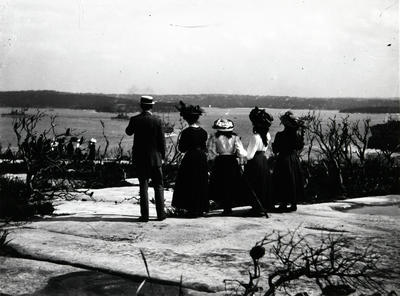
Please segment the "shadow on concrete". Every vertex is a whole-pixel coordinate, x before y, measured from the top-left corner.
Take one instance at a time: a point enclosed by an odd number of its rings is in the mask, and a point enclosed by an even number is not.
[[[92,214],[89,216],[56,216],[45,218],[36,221],[57,222],[61,221],[82,222],[136,222],[140,222],[139,220],[139,216],[135,216],[127,215],[124,216],[120,215],[111,215],[107,214],[107,215],[102,214],[100,215]],[[152,220],[156,221],[156,218],[152,219],[151,217],[149,221],[153,221]]]
[[[30,295],[35,296],[74,295],[87,296],[98,295],[102,296],[125,295],[129,296],[136,295],[136,291],[144,278],[130,279],[115,275],[109,274],[97,271],[81,271],[79,272],[74,272],[51,278],[48,282],[47,286]],[[192,291],[183,288],[178,285],[171,284],[146,280],[140,292],[140,295],[197,295],[204,294],[197,291]]]

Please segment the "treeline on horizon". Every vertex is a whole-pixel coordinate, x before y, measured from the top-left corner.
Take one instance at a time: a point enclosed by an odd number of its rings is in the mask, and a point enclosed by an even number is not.
[[[278,96],[224,95],[226,94],[199,94],[197,95],[155,95],[156,102],[155,111],[164,112],[171,112],[176,110],[175,107],[180,100],[186,103],[199,105],[203,107],[209,106],[223,108],[248,107],[250,108],[256,106],[263,108],[302,109],[307,109],[316,110],[320,109],[329,110],[339,110],[343,112],[378,113],[399,113],[400,109],[399,100],[392,98],[320,98],[309,98]],[[135,112],[140,109],[138,102],[141,94],[103,94],[81,93],[74,93],[51,91],[10,91],[0,92],[0,107],[27,108],[60,108],[83,109],[92,109],[101,112]]]

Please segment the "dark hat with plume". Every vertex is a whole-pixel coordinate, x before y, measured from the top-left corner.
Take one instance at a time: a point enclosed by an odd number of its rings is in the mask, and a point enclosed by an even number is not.
[[[303,121],[298,119],[293,113],[291,110],[287,111],[282,115],[280,117],[281,123],[285,126],[293,128],[298,128],[304,125]]]
[[[262,108],[254,107],[256,108],[252,109],[249,115],[249,117],[252,123],[257,126],[271,126],[273,120],[273,116],[266,112],[265,109],[260,109]]]
[[[177,110],[179,111],[181,116],[184,117],[190,115],[202,115],[205,111],[198,105],[186,105],[184,102],[180,101],[179,104],[179,106],[176,106]]]

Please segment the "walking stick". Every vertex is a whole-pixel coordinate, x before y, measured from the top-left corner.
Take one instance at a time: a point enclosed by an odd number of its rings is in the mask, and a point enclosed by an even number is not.
[[[267,219],[269,218],[268,214],[266,210],[263,206],[257,195],[249,183],[244,173],[243,169],[241,165],[239,165],[241,171],[242,177],[246,185],[250,191],[251,195],[254,199]]]

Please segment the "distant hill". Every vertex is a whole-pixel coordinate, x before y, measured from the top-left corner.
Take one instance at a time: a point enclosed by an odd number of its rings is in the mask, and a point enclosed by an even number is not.
[[[358,110],[356,112],[368,112],[374,108],[377,110],[395,110],[392,112],[399,112],[399,100],[391,98],[386,99],[360,98],[307,98],[280,96],[261,96],[239,95],[209,94],[201,94],[197,95],[154,95],[158,102],[155,107],[157,111],[170,111],[175,110],[175,105],[181,100],[187,103],[199,105],[204,107],[208,106],[225,108],[244,107],[252,107],[257,106],[266,108],[309,109],[342,110]],[[139,94],[130,95],[126,94],[102,94],[80,93],[72,93],[52,91],[9,91],[5,92],[0,92],[0,107],[58,108],[91,109],[107,112],[133,112],[139,109],[138,103],[140,96]]]
[[[257,96],[235,95],[213,95],[206,94],[202,95],[184,95],[176,96],[164,95],[157,97],[164,102],[170,102],[180,100],[193,104],[198,104],[202,106],[208,106],[225,108],[238,107],[252,107],[256,106],[266,108],[308,109],[315,110],[321,109],[330,110],[339,110],[351,108],[358,108],[381,107],[390,108],[397,113],[399,112],[399,99],[389,98],[319,98],[308,98],[281,96]],[[129,95],[124,96],[129,98]]]
[[[16,107],[20,108],[24,107],[33,108],[60,108],[83,109],[92,109],[101,112],[134,112],[140,110],[138,102],[140,97],[139,95],[128,97],[120,97],[116,95],[95,94],[87,93],[72,93],[52,91],[14,91],[0,92],[0,107]],[[170,111],[175,110],[174,103],[161,102],[156,105],[157,111]]]

